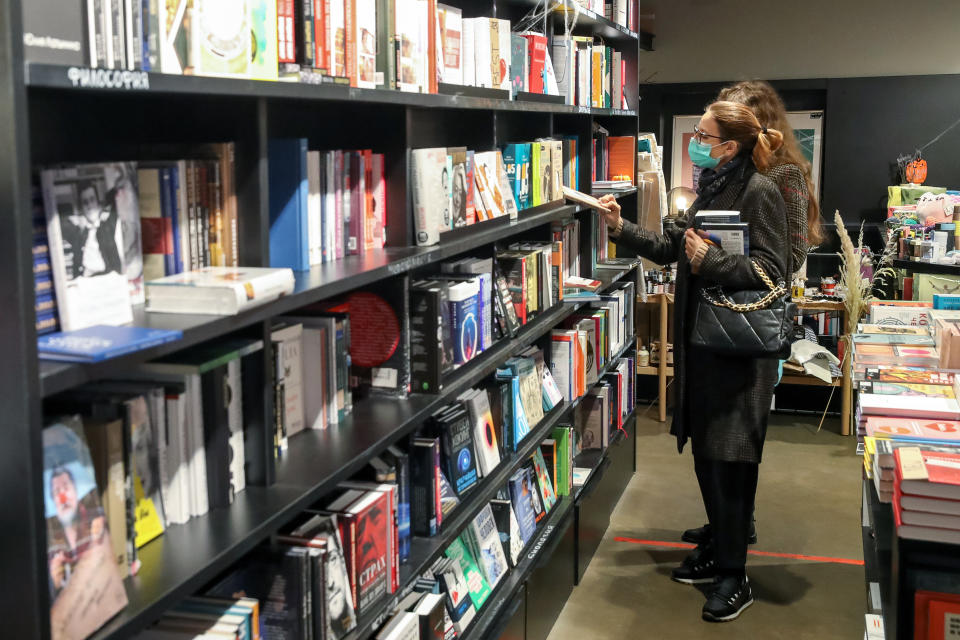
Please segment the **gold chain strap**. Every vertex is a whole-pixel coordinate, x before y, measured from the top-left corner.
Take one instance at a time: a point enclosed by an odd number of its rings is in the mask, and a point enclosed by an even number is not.
[[[749,312],[767,308],[772,302],[786,293],[786,288],[782,282],[775,285],[759,264],[754,261],[750,262],[760,278],[771,291],[758,301],[752,303],[740,304],[733,302],[722,290],[719,286],[715,287],[716,295],[708,289],[703,289],[702,293],[707,302],[713,305],[727,308],[739,313]]]

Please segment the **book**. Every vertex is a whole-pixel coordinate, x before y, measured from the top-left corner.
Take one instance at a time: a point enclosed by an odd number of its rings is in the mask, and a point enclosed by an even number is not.
[[[487,582],[491,588],[495,587],[506,574],[509,568],[493,514],[489,504],[483,507],[470,523],[467,535],[469,546]]]
[[[508,483],[510,498],[519,528],[521,538],[525,546],[532,538],[536,529],[536,514],[534,508],[533,492],[537,490],[532,485],[533,479],[527,472],[526,468],[519,468],[511,477]]]
[[[955,377],[953,373],[914,367],[915,368],[880,365],[876,367],[868,367],[864,370],[863,379],[876,381],[927,384],[938,384],[953,385]]]
[[[479,300],[480,292],[480,281],[478,277],[470,280],[458,282],[449,286],[449,320],[451,328],[454,351],[454,365],[461,365],[469,361],[482,350],[481,335],[482,330],[479,323],[480,304]]]
[[[459,563],[460,568],[465,578],[471,600],[479,611],[491,593],[491,586],[479,568],[476,560],[471,553],[469,547],[464,541],[462,534],[452,541],[444,552],[445,556]]]
[[[720,223],[711,221],[703,223],[700,228],[707,236],[706,240],[719,247],[729,254],[750,256],[750,246],[749,223],[742,222],[734,223]]]
[[[948,420],[923,420],[904,418],[897,418],[886,416],[870,416],[866,418],[865,432],[867,436],[878,438],[895,438],[899,440],[921,440],[925,441],[938,440],[954,441],[960,444],[960,422]]]
[[[294,276],[290,268],[205,267],[201,269],[170,276],[147,283],[147,311],[167,313],[180,313],[226,315],[235,315],[245,310],[271,302],[294,291]]]
[[[887,395],[865,391],[861,388],[859,403],[861,412],[865,415],[897,416],[923,418],[954,420],[960,420],[960,405],[955,398],[937,397],[914,395]],[[879,384],[894,384],[892,383],[875,383]],[[863,385],[872,383],[860,383]]]
[[[411,179],[413,199],[416,244],[421,247],[438,243],[443,219],[449,220],[450,203],[448,196],[446,164],[446,148],[426,148],[411,151]]]
[[[401,611],[392,617],[383,628],[375,635],[376,640],[420,640],[421,636],[421,626],[420,617],[415,613]]]
[[[100,324],[115,326],[130,323],[133,319],[131,305],[143,301],[142,263],[135,176],[131,163],[91,164],[42,171],[41,176],[52,277],[56,291],[59,322],[65,332]],[[127,265],[128,252],[132,262]]]
[[[917,448],[900,448],[894,451],[897,488],[903,493],[917,496],[956,500],[960,499],[960,454],[925,450],[922,446]]]
[[[497,528],[498,534],[502,547],[511,567],[515,567],[519,561],[525,542],[520,532],[518,521],[510,500],[506,499],[494,499],[489,503]]]
[[[440,47],[442,51],[443,65],[439,69],[441,77],[440,81],[449,84],[464,84],[464,78],[462,48],[463,44],[462,37],[463,28],[462,23],[462,9],[443,4],[437,3],[437,14],[439,22],[440,36]]]
[[[554,484],[552,480],[552,475],[549,471],[541,449],[537,449],[531,459],[533,462],[534,477],[537,483],[545,511],[551,510],[557,501],[557,496],[554,489]]]
[[[493,420],[492,413],[487,392],[482,389],[475,389],[465,397],[460,397],[468,409],[473,426],[474,443],[476,447],[478,465],[482,475],[486,476],[492,473],[500,463],[499,445]]]
[[[43,452],[44,516],[46,520],[48,579],[51,600],[50,617],[51,638],[81,640],[90,635],[127,605],[127,598],[116,564],[109,531],[103,512],[89,451],[84,440],[82,423],[74,416],[49,424],[42,432]]]
[[[852,336],[855,345],[892,345],[933,347],[935,344],[934,338],[929,335],[890,334],[882,333],[857,333]]]
[[[447,475],[458,496],[463,497],[477,484],[479,477],[473,435],[474,427],[466,409],[459,402],[444,410],[435,418],[442,445],[444,465]]]
[[[97,325],[69,332],[59,332],[47,334],[38,338],[38,356],[42,359],[67,362],[89,363],[102,361],[174,341],[182,338],[182,332],[178,330],[151,329],[136,327],[121,327],[101,325]]]
[[[415,536],[432,536],[436,535],[442,522],[442,512],[440,506],[440,445],[437,439],[416,438],[410,452],[410,486],[411,490],[410,505],[411,531]]]
[[[473,602],[467,580],[461,564],[458,559],[447,557],[435,564],[432,571],[437,577],[440,589],[446,596],[446,607],[457,635],[462,634],[476,615],[476,609]]]
[[[356,615],[351,593],[348,573],[338,521],[336,514],[315,514],[309,516],[306,522],[298,525],[289,532],[289,536],[306,540],[317,539],[323,542],[325,551],[324,562],[324,573],[326,580],[324,587],[325,614],[324,618],[328,639],[337,640],[343,637],[356,626]]]
[[[445,640],[446,628],[446,623],[448,616],[445,606],[444,598],[441,594],[429,593],[421,596],[418,594],[419,601],[410,611],[419,617],[419,634],[415,636],[416,640]]]

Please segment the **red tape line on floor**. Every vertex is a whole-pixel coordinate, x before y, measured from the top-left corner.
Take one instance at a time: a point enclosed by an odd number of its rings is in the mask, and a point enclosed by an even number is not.
[[[864,566],[864,561],[860,560],[798,554],[793,554],[762,551],[748,550],[748,554],[756,556],[769,557],[827,563],[831,563],[858,566]],[[682,549],[694,549],[696,545],[684,543],[679,543],[662,541],[646,540],[624,537],[614,537],[615,541],[656,547]]]

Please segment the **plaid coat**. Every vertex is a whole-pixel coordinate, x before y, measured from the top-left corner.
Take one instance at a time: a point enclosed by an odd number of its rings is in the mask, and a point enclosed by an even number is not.
[[[680,453],[688,439],[692,439],[694,457],[718,461],[760,463],[778,366],[776,359],[723,357],[689,347],[689,332],[701,288],[720,283],[726,290],[766,289],[749,262],[756,260],[774,282],[790,277],[791,251],[784,200],[776,184],[758,172],[749,159],[726,186],[705,206],[689,209],[686,218],[674,224],[666,223],[662,234],[645,231],[626,220],[616,244],[660,264],[678,263],[674,318],[674,382],[676,397],[671,433],[676,436]],[[750,224],[750,257],[732,255],[711,246],[702,262],[699,275],[692,274],[684,249],[684,232],[699,209],[739,210],[743,221]]]

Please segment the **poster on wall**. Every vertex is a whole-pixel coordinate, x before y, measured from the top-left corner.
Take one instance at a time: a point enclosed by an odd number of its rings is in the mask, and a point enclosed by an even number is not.
[[[822,155],[822,135],[824,120],[824,111],[796,111],[787,113],[788,120],[798,143],[806,160],[811,163],[813,184],[818,197],[821,192],[820,186]],[[699,177],[700,169],[692,164],[687,153],[688,144],[702,115],[680,115],[673,118],[673,136],[671,154],[671,172],[670,187],[684,186],[695,189]]]

